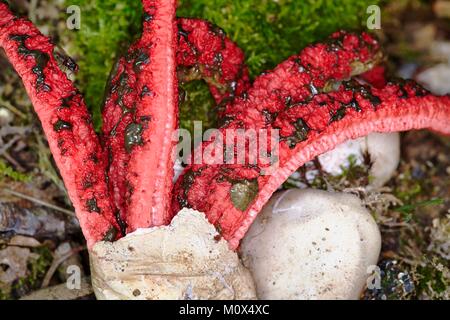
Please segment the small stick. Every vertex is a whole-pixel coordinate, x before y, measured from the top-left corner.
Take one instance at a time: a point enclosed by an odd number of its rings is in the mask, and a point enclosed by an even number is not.
[[[62,263],[73,255],[78,253],[84,250],[86,250],[86,246],[81,246],[76,248],[75,248],[65,255],[62,256],[54,259],[43,280],[41,288],[45,288],[48,287],[49,283],[50,283],[51,279],[59,266]]]
[[[26,171],[24,167],[13,158],[8,152],[4,152],[2,156],[10,163],[15,167],[17,171],[22,172],[22,173]]]
[[[0,104],[4,107],[8,109],[10,111],[18,116],[23,119],[27,119],[27,115],[21,111],[17,108],[7,101],[4,101],[4,100],[0,98]]]
[[[70,216],[73,217],[75,216],[75,213],[69,210],[60,207],[49,203],[30,196],[8,189],[4,189],[3,191],[14,196],[27,200],[42,206],[61,212]]]

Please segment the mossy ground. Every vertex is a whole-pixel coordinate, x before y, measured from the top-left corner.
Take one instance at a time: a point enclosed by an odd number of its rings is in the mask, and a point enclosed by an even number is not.
[[[7,163],[0,159],[0,181],[7,177],[13,180],[13,181],[22,182],[26,182],[30,180],[30,176],[27,175],[16,171],[10,166]]]
[[[31,292],[39,289],[48,270],[52,263],[53,257],[52,252],[49,247],[43,245],[43,246],[36,248],[30,250],[33,257],[28,259],[26,274],[24,277],[18,279],[10,286],[0,286],[0,300],[7,300],[19,298]]]
[[[268,69],[272,68],[289,56],[296,53],[309,43],[320,40],[339,29],[362,29],[367,18],[366,9],[368,5],[378,3],[378,0],[345,0],[341,1],[325,0],[303,1],[289,0],[180,0],[177,15],[207,19],[223,28],[230,37],[239,44],[246,54],[246,60],[253,77]],[[115,59],[136,37],[140,29],[140,1],[107,0],[103,1],[79,0],[71,0],[66,3],[80,6],[82,18],[81,29],[68,37],[75,39],[70,50],[77,55],[80,68],[78,82],[94,115],[94,120],[98,128],[100,124],[100,111],[103,98],[105,83]],[[188,107],[182,105],[182,126],[189,128],[191,124],[188,119],[202,120],[208,123],[213,122],[209,111],[212,104],[210,97],[204,94],[204,86],[194,85],[189,87]]]

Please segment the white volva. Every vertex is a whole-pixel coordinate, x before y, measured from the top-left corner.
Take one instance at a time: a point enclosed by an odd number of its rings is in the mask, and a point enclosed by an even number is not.
[[[348,167],[348,160],[351,155],[355,156],[356,163],[361,165],[364,161],[364,154],[368,152],[372,165],[370,172],[371,180],[370,185],[376,187],[381,187],[393,176],[399,164],[400,158],[400,137],[399,133],[372,133],[365,137],[348,141],[338,146],[333,150],[326,153],[318,157],[323,170],[333,175],[338,175],[342,173],[341,166]]]
[[[153,300],[176,299],[198,299],[202,300],[213,299],[256,299],[253,279],[249,272],[241,263],[237,254],[229,249],[226,241],[219,240],[217,231],[206,219],[204,214],[191,210],[184,209],[173,220],[170,226],[141,229],[113,243],[99,242],[93,248],[90,253],[91,262],[92,282],[97,299],[146,299]]]
[[[348,194],[328,192],[310,189],[306,190],[293,189],[276,194],[259,215],[242,242],[241,251],[243,262],[251,271],[256,284],[257,294],[260,299],[358,299],[365,286],[369,275],[367,271],[370,266],[376,265],[381,247],[381,237],[376,223],[357,197]]]

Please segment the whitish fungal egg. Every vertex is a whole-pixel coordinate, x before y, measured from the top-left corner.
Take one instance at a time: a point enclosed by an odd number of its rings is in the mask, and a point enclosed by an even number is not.
[[[147,229],[140,229],[113,243],[107,242],[98,242],[90,252],[92,282],[95,293],[98,299],[135,299],[144,300],[187,299],[191,300],[222,299],[256,299],[253,280],[249,272],[242,264],[236,252],[230,250],[225,240],[221,239],[216,230],[206,219],[205,215],[193,210],[183,209],[173,220],[169,226],[158,227]]]
[[[370,172],[370,185],[376,187],[381,187],[393,176],[398,166],[400,159],[400,137],[399,133],[372,133],[365,137],[348,141],[338,146],[333,150],[318,157],[321,166],[324,171],[332,175],[338,175],[342,174],[343,168],[349,167],[349,160],[352,156],[356,165],[364,164],[366,153],[371,163]]]
[[[380,232],[376,223],[357,197],[348,194],[328,192],[310,189],[303,190],[294,189],[277,193],[265,207],[255,221],[241,244],[241,252],[244,263],[251,271],[256,285],[258,298],[263,299],[358,299],[365,286],[371,271],[377,262],[381,246]]]

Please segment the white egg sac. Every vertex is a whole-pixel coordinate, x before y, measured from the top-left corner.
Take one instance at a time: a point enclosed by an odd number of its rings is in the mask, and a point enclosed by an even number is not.
[[[338,175],[342,174],[342,168],[349,167],[349,158],[353,156],[357,165],[364,165],[364,155],[368,154],[371,162],[370,175],[370,185],[376,187],[381,187],[393,176],[398,166],[400,159],[400,137],[399,133],[372,133],[365,137],[348,141],[338,146],[333,150],[326,153],[318,157],[321,166],[324,171],[332,175]]]
[[[241,244],[241,254],[245,266],[250,269],[254,278],[259,299],[358,299],[366,284],[371,269],[376,265],[381,250],[381,239],[378,227],[368,210],[363,207],[359,199],[352,195],[341,193],[332,193],[310,189],[303,190],[293,189],[276,194],[265,207],[255,221]]]

